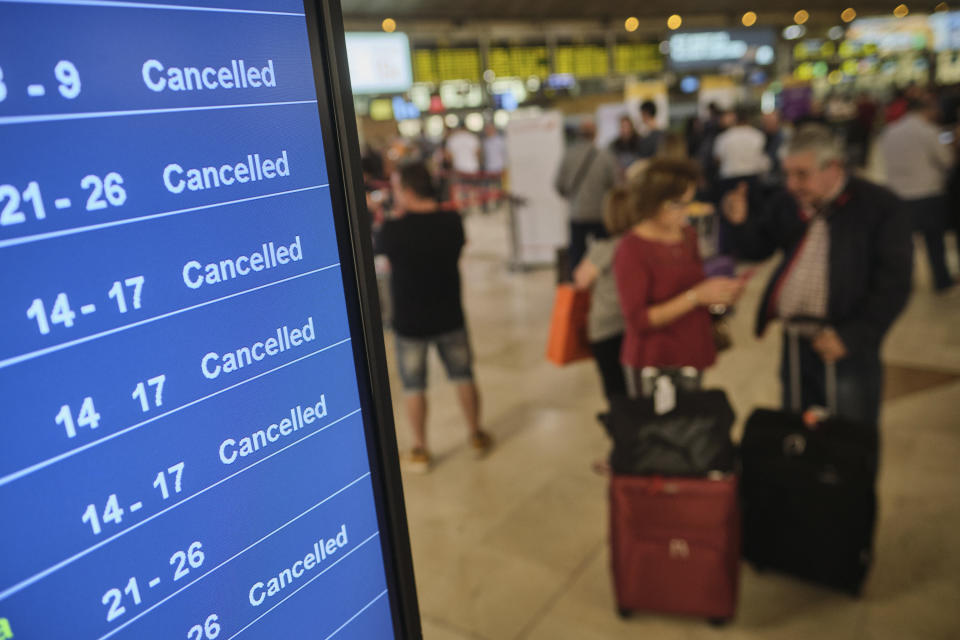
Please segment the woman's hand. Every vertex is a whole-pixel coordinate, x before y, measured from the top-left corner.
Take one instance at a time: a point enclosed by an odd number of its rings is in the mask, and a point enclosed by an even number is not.
[[[745,284],[741,278],[712,277],[702,282],[693,289],[698,304],[703,306],[718,305],[731,306],[741,295]]]
[[[573,274],[573,281],[575,288],[583,290],[590,289],[597,279],[599,275],[599,271],[595,265],[585,257],[576,268]]]

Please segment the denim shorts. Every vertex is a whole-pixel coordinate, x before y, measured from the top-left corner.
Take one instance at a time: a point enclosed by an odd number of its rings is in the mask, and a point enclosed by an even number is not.
[[[420,393],[425,391],[427,382],[427,357],[428,349],[431,344],[435,345],[450,381],[456,383],[464,383],[473,381],[472,354],[466,329],[462,328],[451,332],[426,338],[414,338],[397,335],[395,340],[398,366],[404,390],[408,393]]]

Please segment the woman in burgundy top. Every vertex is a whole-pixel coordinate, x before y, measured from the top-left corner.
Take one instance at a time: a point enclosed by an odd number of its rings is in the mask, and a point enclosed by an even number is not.
[[[739,297],[744,283],[734,278],[705,278],[694,229],[688,225],[687,208],[693,198],[698,175],[696,165],[684,160],[659,159],[653,162],[634,191],[636,223],[619,243],[614,262],[614,271],[626,325],[621,360],[628,371],[651,367],[666,369],[693,367],[701,371],[713,364],[716,356],[711,321],[707,308],[711,305],[730,305]],[[627,379],[637,380],[639,376],[631,375]]]

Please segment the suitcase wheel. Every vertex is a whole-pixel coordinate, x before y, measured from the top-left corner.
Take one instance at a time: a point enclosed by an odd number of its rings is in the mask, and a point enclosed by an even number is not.
[[[622,607],[618,607],[617,612],[618,616],[622,619],[628,619],[632,615],[632,611],[628,609]]]
[[[717,628],[724,627],[730,623],[730,618],[709,618],[708,621],[709,625]]]

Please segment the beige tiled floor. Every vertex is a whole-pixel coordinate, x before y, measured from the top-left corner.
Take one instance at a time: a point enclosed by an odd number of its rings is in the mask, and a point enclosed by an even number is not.
[[[464,424],[438,361],[431,360],[429,435],[438,464],[427,476],[403,474],[424,633],[426,640],[541,640],[643,638],[658,640],[739,639],[803,640],[812,639],[943,640],[960,638],[960,391],[960,381],[901,396],[885,406],[881,506],[876,563],[864,597],[859,601],[776,576],[758,575],[744,565],[739,615],[732,625],[718,630],[701,621],[644,614],[623,622],[615,614],[608,566],[605,480],[590,471],[590,462],[606,453],[607,443],[593,416],[603,406],[598,380],[590,362],[559,369],[544,361],[543,352],[553,293],[553,272],[510,273],[505,266],[507,241],[503,217],[473,216],[467,221],[470,245],[463,263],[466,302],[484,400],[485,425],[498,439],[498,447],[488,459],[476,462],[466,450]],[[887,343],[887,359],[901,365],[960,373],[960,296],[944,299],[929,294],[927,269],[919,268],[916,295]],[[736,346],[708,376],[709,383],[726,387],[742,419],[756,404],[773,404],[779,391],[776,377],[777,335],[758,342],[749,334],[752,314],[764,280],[762,273],[753,282],[733,326]],[[408,440],[396,376],[392,373],[399,441],[403,450]]]

